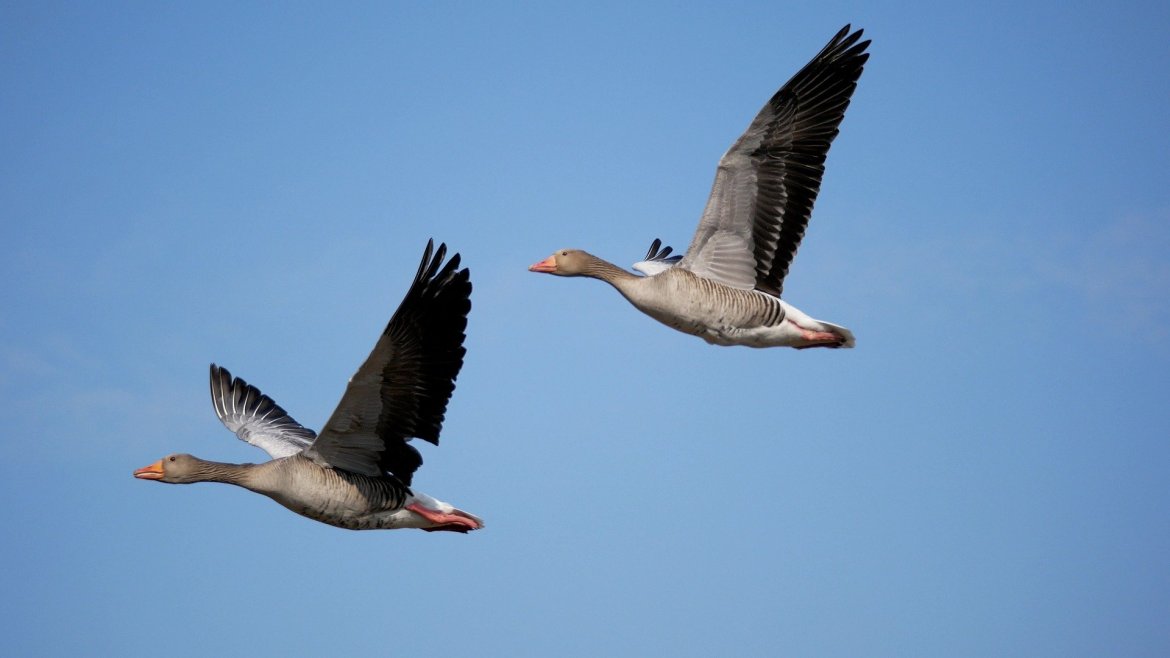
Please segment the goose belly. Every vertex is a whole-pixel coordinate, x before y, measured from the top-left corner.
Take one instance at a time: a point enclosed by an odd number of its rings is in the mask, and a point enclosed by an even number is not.
[[[425,524],[425,520],[408,510],[403,509],[361,512],[347,509],[332,510],[324,509],[306,508],[302,510],[293,510],[306,517],[336,527],[353,530],[417,528]]]
[[[631,296],[630,301],[635,307],[656,320],[676,330],[702,338],[709,343],[721,345],[760,345],[776,339],[776,332],[785,332],[784,310],[777,299],[761,292],[736,289],[692,277],[661,289],[662,294]]]
[[[745,328],[732,327],[723,329],[718,332],[713,332],[708,342],[720,345],[737,345],[751,347],[770,347],[797,346],[806,342],[800,328],[794,322],[784,321],[776,325]]]
[[[333,526],[352,530],[407,527],[416,515],[403,508],[410,494],[401,486],[391,480],[370,478],[353,474],[342,474],[332,469],[318,469],[296,473],[287,473],[286,485],[265,493],[277,503],[302,516]]]

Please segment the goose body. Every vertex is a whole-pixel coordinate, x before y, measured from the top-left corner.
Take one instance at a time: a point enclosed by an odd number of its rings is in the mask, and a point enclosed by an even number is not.
[[[586,252],[578,250],[564,250],[552,256],[561,276],[588,276],[608,282],[636,308],[657,321],[681,332],[699,337],[711,344],[727,346],[738,345],[752,347],[853,347],[853,334],[843,327],[814,319],[778,297],[759,291],[726,286],[677,266],[670,267],[650,276],[639,277]],[[564,274],[580,269],[588,274]]]
[[[823,175],[825,158],[866,62],[869,41],[859,42],[862,31],[851,32],[847,25],[803,68],[770,99],[745,132],[720,160],[713,189],[686,256],[670,257],[670,246],[660,251],[657,238],[644,260],[634,265],[640,277],[582,250],[564,249],[529,267],[530,271],[566,276],[583,276],[608,281],[636,308],[663,324],[718,345],[813,347],[854,347],[853,333],[841,326],[817,320],[781,300],[782,284],[807,226]]]
[[[411,488],[412,478],[423,459],[407,441],[415,437],[437,444],[443,418],[464,354],[463,344],[471,287],[467,269],[460,270],[458,253],[444,264],[445,244],[432,254],[433,245],[429,242],[412,286],[364,364],[351,379],[342,398],[320,435],[300,425],[267,395],[219,366],[211,365],[211,397],[218,418],[241,439],[264,450],[274,459],[258,464],[232,464],[208,461],[186,454],[173,454],[134,472],[134,477],[171,483],[218,482],[236,485],[266,496],[297,514],[334,526],[355,530],[409,528],[466,532],[483,527],[481,519]]]

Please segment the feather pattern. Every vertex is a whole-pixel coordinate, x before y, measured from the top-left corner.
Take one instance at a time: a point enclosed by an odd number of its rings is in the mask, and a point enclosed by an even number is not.
[[[267,451],[274,459],[260,464],[235,464],[206,461],[188,454],[173,454],[133,472],[136,478],[176,484],[219,482],[240,486],[266,496],[298,514],[335,526],[352,529],[418,528],[429,531],[467,532],[484,527],[480,518],[411,488],[411,477],[422,461],[417,451],[405,442],[413,436],[437,443],[445,411],[464,356],[463,344],[471,289],[468,270],[459,268],[458,253],[444,264],[446,245],[435,250],[429,241],[413,284],[368,358],[355,375],[320,437],[297,423],[281,407],[255,387],[212,363],[210,392],[217,415],[238,437]]]
[[[300,425],[286,411],[258,389],[241,378],[233,377],[227,369],[211,364],[210,369],[210,391],[214,409],[221,422],[240,439],[265,451],[274,459],[286,457],[300,452],[309,446],[317,436],[313,431]]]
[[[422,461],[420,453],[406,442],[416,437],[437,445],[448,401],[452,394],[465,352],[463,345],[472,289],[467,269],[459,269],[460,257],[457,253],[444,264],[446,246],[441,244],[432,256],[433,243],[428,243],[413,283],[367,359],[351,379],[341,400],[307,455],[322,464],[369,476],[391,473],[408,485]]]
[[[847,24],[822,50],[769,100],[747,129],[720,160],[711,194],[698,228],[680,265],[696,274],[736,288],[754,289],[780,297],[784,280],[804,234],[821,184],[827,155],[869,55],[865,51],[870,41],[859,42],[863,30],[852,32]]]
[[[583,276],[603,280],[617,289],[636,308],[668,326],[715,344],[757,347],[852,348],[856,342],[851,330],[815,319],[780,299],[784,280],[805,231],[823,178],[825,160],[868,57],[869,41],[859,41],[863,31],[846,26],[768,101],[746,130],[720,160],[709,199],[686,254],[674,264],[669,247],[659,252],[661,242],[655,238],[646,259],[633,267],[647,276],[639,277],[580,249],[562,249],[529,267],[530,271],[568,277]]]
[[[662,243],[660,239],[655,238],[643,260],[633,264],[631,268],[647,276],[652,276],[668,269],[681,261],[682,255],[671,255],[673,249],[669,246],[660,249]]]

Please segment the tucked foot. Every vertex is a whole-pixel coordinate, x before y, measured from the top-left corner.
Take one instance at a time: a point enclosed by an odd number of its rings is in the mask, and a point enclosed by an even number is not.
[[[422,528],[427,531],[451,531],[464,533],[482,528],[482,522],[473,516],[457,509],[449,513],[445,513],[429,509],[417,503],[411,503],[405,508],[419,515],[436,524],[434,527]]]
[[[814,331],[801,329],[802,338],[809,343],[797,346],[796,349],[803,349],[817,347],[838,348],[842,346],[846,343],[846,338],[837,334],[829,332]]]

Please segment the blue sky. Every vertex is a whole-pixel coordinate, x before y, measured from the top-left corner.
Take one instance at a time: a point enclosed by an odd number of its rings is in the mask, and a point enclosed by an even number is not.
[[[589,3],[580,5],[457,3],[76,4],[7,2],[0,9],[0,417],[3,424],[0,654],[13,655],[359,654],[415,656],[908,656],[1162,656],[1170,652],[1170,190],[1170,7],[1164,3],[907,3],[880,9],[861,3]],[[470,535],[342,531],[295,516],[266,499],[225,485],[172,487],[133,480],[129,472],[173,451],[229,462],[265,458],[219,426],[207,397],[207,364],[214,361],[255,383],[309,427],[320,427],[405,291],[429,236],[463,253],[475,286],[466,360],[438,448],[427,447],[416,487],[486,518],[487,529]],[[602,283],[530,275],[525,267],[561,247],[580,247],[627,265],[657,236],[681,250],[689,242],[720,156],[768,98],[846,22],[866,29],[873,53],[829,157],[821,197],[784,290],[792,304],[857,333],[856,350],[718,349],[642,317]]]

